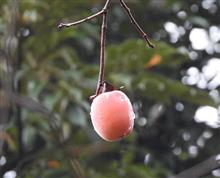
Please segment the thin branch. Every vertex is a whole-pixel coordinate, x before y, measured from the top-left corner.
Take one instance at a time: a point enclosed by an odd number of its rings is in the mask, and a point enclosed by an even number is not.
[[[101,11],[97,12],[97,13],[83,19],[72,23],[60,23],[58,26],[59,29],[61,29],[65,27],[69,27],[77,25],[92,19],[98,17],[96,16],[102,15],[104,10],[102,9]]]
[[[103,9],[100,11],[92,15],[78,21],[70,23],[60,23],[58,26],[59,29],[61,29],[65,27],[69,27],[77,25],[83,23],[99,16],[100,15],[104,15],[102,14],[106,13],[106,11],[108,7],[111,0],[107,0],[105,5]]]
[[[137,22],[133,16],[130,9],[126,4],[124,1],[125,0],[120,0],[120,3],[123,8],[127,14],[131,21],[131,22],[138,31],[140,34],[144,39],[147,43],[149,47],[153,48],[155,47],[154,44],[151,43],[148,36],[142,29]]]
[[[107,1],[102,11],[103,11],[103,15],[101,31],[101,36],[100,53],[100,61],[99,72],[99,76],[97,86],[96,92],[95,96],[96,95],[100,94],[100,91],[104,81],[104,77],[105,61],[105,50],[106,40],[107,24],[107,19],[108,7],[111,1],[112,0],[107,0]]]
[[[174,176],[170,177],[171,178],[198,178],[205,175],[209,174],[212,171],[218,168],[220,168],[220,154],[212,156],[210,158],[194,166],[193,167],[186,170]]]

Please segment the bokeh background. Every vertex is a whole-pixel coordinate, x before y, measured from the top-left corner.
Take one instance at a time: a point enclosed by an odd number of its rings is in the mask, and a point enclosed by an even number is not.
[[[109,143],[97,136],[91,124],[89,96],[94,94],[98,77],[101,17],[75,27],[61,30],[56,29],[59,23],[76,21],[97,12],[102,9],[104,1],[98,0],[0,0],[0,122],[0,177],[7,178],[67,178],[71,177],[118,178],[162,178],[174,175],[203,161],[211,156],[220,153],[219,87],[220,83],[220,0],[127,0],[128,4],[138,22],[149,35],[156,46],[155,50],[149,48],[133,27],[117,0],[111,4],[108,16],[107,45],[106,52],[106,80],[118,87],[124,86],[123,90],[129,97],[132,102],[136,115],[134,132],[120,141]],[[220,177],[220,170],[216,169],[209,172],[204,178]],[[62,141],[58,139],[63,136]]]

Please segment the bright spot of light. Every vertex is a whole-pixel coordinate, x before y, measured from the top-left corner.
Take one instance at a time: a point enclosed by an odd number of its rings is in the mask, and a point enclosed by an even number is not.
[[[202,68],[202,72],[203,72],[207,80],[211,80],[208,85],[208,89],[214,89],[220,85],[220,59],[218,58],[213,58],[208,61],[207,65]]]
[[[198,57],[198,53],[194,52],[196,51],[191,51],[190,53],[189,51],[189,56],[191,60],[196,60]]]
[[[194,67],[190,67],[187,71],[187,75],[189,76],[187,79],[187,84],[192,85],[196,84],[198,81],[200,77],[199,73],[200,73],[198,69],[199,68]]]
[[[191,138],[191,136],[189,132],[184,132],[182,135],[182,136],[185,141],[189,141]]]
[[[179,147],[177,147],[173,149],[173,153],[176,155],[180,155],[182,153],[182,149]]]
[[[193,4],[190,8],[192,12],[196,13],[197,11],[198,13],[199,8],[200,7],[196,4]]]
[[[175,108],[178,112],[179,110],[180,112],[184,110],[184,105],[182,103],[178,102],[179,103],[176,103]]]
[[[216,3],[216,0],[203,0],[202,3],[202,7],[207,10],[211,13],[215,13],[217,11],[217,7],[215,3]]]
[[[0,159],[0,166],[4,165],[6,163],[6,159],[5,156],[1,156]]]
[[[197,82],[198,84],[198,82],[200,78],[200,73],[198,69],[199,68],[194,67],[190,67],[187,71],[186,74],[187,74],[184,78],[183,76],[182,82],[185,84],[191,85],[195,85]]]
[[[218,177],[220,177],[220,169],[217,169],[212,171],[213,176]]]
[[[212,54],[215,52],[219,52],[220,51],[220,47],[218,42],[220,41],[220,28],[216,26],[211,26],[208,31],[202,28],[193,28],[190,33],[189,38],[191,42],[193,49],[198,50],[206,50],[207,53]]]
[[[220,59],[218,58],[211,58],[207,63],[202,69],[201,72],[198,68],[194,67],[190,67],[186,72],[186,74],[182,79],[182,83],[188,85],[196,85],[198,88],[205,89],[213,90],[220,86]],[[217,92],[214,92],[210,93],[210,96],[215,97],[214,100],[219,101],[219,93]]]
[[[202,137],[204,137],[206,139],[210,139],[213,135],[213,133],[211,131],[207,130],[203,132]]]
[[[181,36],[185,34],[185,29],[182,27],[180,26],[179,28],[175,23],[171,22],[166,22],[164,25],[165,30],[169,33],[170,37],[170,41],[173,43],[176,43]]]
[[[216,1],[214,0],[203,0],[202,2],[202,6],[204,9],[208,9],[211,8],[212,4]]]
[[[181,19],[185,19],[187,15],[185,11],[181,11],[177,13],[177,16]]]
[[[204,147],[205,145],[205,139],[203,137],[199,137],[197,140],[197,145],[200,147]]]
[[[220,41],[220,28],[216,26],[211,26],[209,29],[209,31],[210,37],[213,42],[217,42]]]
[[[150,154],[146,154],[145,156],[144,163],[147,164],[149,163],[150,159]]]
[[[216,108],[208,106],[201,106],[203,107],[199,107],[196,112],[194,116],[194,118],[196,122],[200,123],[204,122],[205,123],[209,126],[213,128],[217,128],[220,127],[220,123],[218,111]]]
[[[215,75],[220,74],[220,59],[218,58],[213,58],[209,60],[206,66],[203,67],[202,70],[206,78],[209,80],[215,76]]]
[[[205,89],[207,86],[207,80],[205,78],[203,74],[200,75],[200,80],[198,81],[197,86],[202,89]]]
[[[137,120],[139,121],[137,121],[140,126],[145,126],[147,123],[147,119],[144,117],[142,117]]]
[[[220,102],[220,96],[218,90],[211,90],[209,93],[209,94],[217,104],[218,103]]]
[[[7,172],[3,175],[3,178],[15,178],[17,174],[16,173],[14,170],[11,170]]]
[[[210,43],[209,45],[209,39],[207,31],[201,28],[193,28],[190,33],[189,38],[192,44],[192,47],[197,50],[203,50],[209,47]]]
[[[198,154],[198,147],[194,145],[190,145],[192,146],[189,146],[188,151],[191,157],[196,157]]]
[[[218,154],[215,158],[215,160],[219,162],[220,160],[220,154]]]

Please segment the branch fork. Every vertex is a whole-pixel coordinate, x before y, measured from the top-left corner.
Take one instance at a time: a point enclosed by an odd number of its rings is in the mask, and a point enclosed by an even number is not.
[[[70,23],[60,23],[58,26],[59,29],[63,29],[64,27],[68,27],[75,26],[90,20],[99,16],[102,16],[101,36],[100,39],[100,59],[99,74],[97,86],[95,95],[91,96],[90,99],[92,100],[97,96],[102,93],[105,92],[103,89],[106,84],[106,83],[104,80],[105,60],[105,52],[106,42],[107,22],[107,17],[108,11],[111,1],[112,0],[106,0],[106,2],[102,10],[92,15],[78,21]],[[155,47],[154,44],[151,43],[148,36],[142,29],[137,22],[133,16],[130,9],[124,1],[125,0],[119,0],[120,3],[122,7],[125,11],[127,13],[128,17],[138,32],[146,42],[150,48],[154,48]],[[111,86],[114,88],[112,85]]]

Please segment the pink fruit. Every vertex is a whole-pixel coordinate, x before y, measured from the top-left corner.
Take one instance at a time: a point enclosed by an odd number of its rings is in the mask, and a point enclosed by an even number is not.
[[[123,137],[128,135],[133,129],[135,114],[134,114],[132,106],[128,97],[122,92],[118,90],[113,90],[115,91],[106,92],[99,95],[93,100],[91,107],[91,113],[90,113],[92,121],[93,127],[100,137],[107,141],[114,141],[118,140]]]

